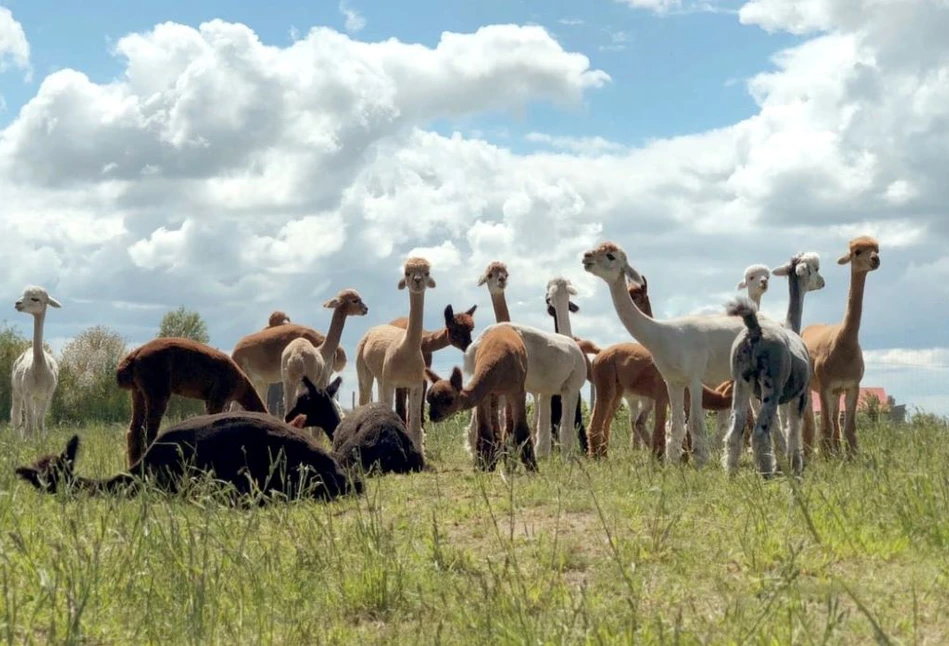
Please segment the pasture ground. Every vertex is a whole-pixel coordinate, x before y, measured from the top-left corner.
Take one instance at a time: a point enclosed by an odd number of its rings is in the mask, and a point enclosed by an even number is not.
[[[45,440],[15,441],[7,426],[0,431],[0,637],[8,643],[167,644],[477,643],[482,644],[569,643],[949,643],[949,447],[945,427],[926,422],[901,427],[861,425],[862,456],[853,462],[812,461],[800,486],[781,478],[766,484],[752,472],[747,454],[742,474],[729,480],[716,462],[705,470],[653,465],[643,452],[629,450],[625,419],[615,421],[609,461],[545,459],[536,476],[475,473],[462,446],[462,418],[429,428],[426,450],[436,473],[370,479],[366,496],[327,504],[303,502],[247,510],[224,507],[207,497],[187,500],[152,492],[134,499],[98,499],[40,495],[14,477],[14,465],[30,462],[41,452],[61,451],[72,429],[56,429]],[[121,426],[83,428],[78,472],[92,477],[113,474],[123,466],[124,431]]]

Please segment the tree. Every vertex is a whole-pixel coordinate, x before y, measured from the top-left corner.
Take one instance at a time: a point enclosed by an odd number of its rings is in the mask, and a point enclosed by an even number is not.
[[[8,420],[12,399],[12,389],[11,376],[13,364],[18,356],[25,350],[31,347],[31,341],[6,322],[0,323],[0,419]]]
[[[185,337],[203,343],[208,343],[209,336],[206,324],[198,312],[187,310],[183,305],[178,308],[163,315],[157,337]]]

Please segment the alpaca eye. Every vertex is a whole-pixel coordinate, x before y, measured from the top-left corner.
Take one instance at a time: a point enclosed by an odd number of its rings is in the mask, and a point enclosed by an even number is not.
[[[856,250],[855,255],[860,255],[862,252],[862,250]]]
[[[611,261],[615,260],[615,256],[611,253],[607,253],[606,255],[607,259]]]
[[[35,302],[39,302],[39,299],[36,297],[31,297],[31,301]]]

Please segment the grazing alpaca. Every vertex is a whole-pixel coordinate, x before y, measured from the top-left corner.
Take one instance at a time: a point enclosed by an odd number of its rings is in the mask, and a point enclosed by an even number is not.
[[[282,352],[290,342],[297,338],[306,338],[314,347],[319,346],[325,341],[325,335],[309,327],[288,322],[284,322],[242,337],[236,344],[231,356],[241,369],[248,377],[262,399],[266,398],[268,389],[271,384],[282,384],[281,371]],[[341,372],[345,367],[347,362],[345,350],[339,345],[335,353],[333,364],[333,372]]]
[[[845,394],[845,414],[844,433],[846,437],[848,453],[852,455],[857,451],[856,414],[860,383],[864,373],[864,361],[859,339],[865,283],[868,273],[880,268],[879,243],[870,236],[860,236],[850,241],[848,253],[839,258],[838,264],[851,264],[851,282],[844,319],[840,324],[812,324],[802,331],[802,337],[810,354],[813,370],[811,389],[819,395],[821,404],[821,446],[823,452],[836,453],[840,450],[841,432],[839,418],[839,400],[841,392]],[[813,445],[814,427],[814,415],[810,403],[805,418],[803,438],[806,454]]]
[[[754,302],[757,308],[760,308],[762,295],[768,290],[771,272],[767,266],[762,264],[757,264],[746,267],[743,280],[738,283],[736,289],[747,289],[749,298]]]
[[[323,342],[316,348],[307,338],[299,337],[289,342],[281,354],[281,375],[283,384],[284,410],[290,410],[296,398],[304,375],[320,387],[325,387],[329,382],[332,372],[332,362],[339,344],[346,318],[350,316],[365,316],[368,312],[368,308],[357,291],[353,289],[343,289],[333,298],[324,303],[322,307],[334,310],[329,329]]]
[[[45,455],[30,466],[17,467],[16,474],[39,490],[49,493],[75,488],[95,494],[102,493],[137,492],[146,478],[159,489],[171,493],[179,492],[191,477],[208,474],[215,480],[230,485],[241,495],[263,492],[262,502],[276,494],[292,499],[304,496],[327,500],[349,493],[361,493],[364,485],[357,479],[349,480],[335,459],[302,433],[267,414],[248,412],[229,412],[190,418],[164,431],[127,472],[103,480],[78,477],[74,471],[80,438],[74,434],[61,455]]]
[[[730,377],[730,353],[733,340],[744,327],[742,318],[723,315],[695,315],[660,321],[648,317],[635,306],[629,295],[625,278],[629,277],[635,283],[641,283],[640,274],[629,265],[625,252],[612,242],[606,242],[584,254],[582,263],[586,271],[598,276],[608,284],[615,310],[628,332],[648,349],[668,388],[672,414],[672,432],[667,441],[664,457],[667,462],[679,461],[685,434],[685,420],[684,395],[687,388],[691,399],[690,411],[702,411],[703,382],[720,383]],[[688,417],[695,465],[702,466],[708,461],[707,432],[703,414],[695,414]]]
[[[285,420],[295,427],[314,426],[322,428],[332,442],[334,454],[344,468],[350,468],[358,464],[367,473],[377,470],[381,473],[406,473],[422,471],[425,467],[423,455],[408,435],[404,422],[398,415],[381,403],[373,403],[359,407],[342,416],[333,399],[343,379],[339,376],[325,388],[319,388],[304,376],[303,383],[305,391],[297,400],[296,404],[286,415]]]
[[[422,406],[421,397],[423,382],[425,378],[425,363],[421,345],[423,331],[422,326],[425,290],[435,288],[436,284],[430,275],[431,264],[423,258],[413,257],[406,260],[404,267],[404,275],[397,284],[400,290],[408,288],[410,305],[408,326],[405,330],[386,324],[370,328],[360,340],[357,346],[356,370],[359,383],[359,401],[361,406],[371,402],[373,381],[379,380],[379,399],[388,407],[392,409],[396,387],[405,387],[409,389],[408,429],[411,437],[424,453],[422,426],[419,414]]]
[[[525,388],[528,370],[528,356],[526,346],[520,334],[510,324],[496,324],[486,328],[464,354],[465,369],[473,375],[468,385],[464,386],[461,371],[455,366],[448,381],[443,379],[429,369],[425,371],[432,384],[427,395],[430,418],[437,423],[462,410],[476,408],[477,432],[472,453],[476,456],[476,465],[483,470],[492,470],[496,467],[500,446],[513,436],[515,447],[525,468],[535,472],[537,465],[527,420]],[[496,407],[500,396],[505,397],[513,432],[505,436],[497,421]]]
[[[548,281],[545,299],[549,313],[553,310],[555,332],[574,340],[580,348],[579,341],[572,335],[572,328],[569,318],[569,312],[579,312],[579,307],[570,301],[570,296],[578,294],[569,280],[560,277],[556,277]],[[574,412],[574,426],[576,430],[581,452],[585,454],[588,450],[587,433],[583,423],[581,406],[579,396]],[[562,404],[560,395],[552,395],[551,400],[551,435],[556,427],[559,431],[562,421]],[[591,374],[591,364],[586,352],[581,347],[586,367],[586,378],[589,379]]]
[[[625,398],[630,407],[630,446],[648,445],[657,459],[665,454],[667,409],[669,402],[668,389],[648,350],[639,343],[618,343],[603,349],[592,361],[592,378],[599,394],[594,404],[589,432],[591,457],[607,457],[612,421],[620,405],[621,399]],[[632,302],[649,318],[653,315],[645,278],[642,285],[630,284],[627,289]],[[728,410],[731,406],[731,394],[725,395],[703,386],[702,407],[706,410]],[[649,414],[655,409],[652,438],[647,435],[646,424]],[[685,402],[687,415],[691,409],[688,398]]]
[[[789,280],[789,303],[785,325],[758,319],[755,304],[749,298],[741,297],[728,305],[727,313],[742,317],[747,329],[737,335],[732,348],[732,377],[735,383],[732,411],[732,424],[725,439],[726,450],[723,456],[723,465],[728,472],[737,470],[749,399],[754,394],[761,402],[752,438],[752,445],[758,472],[770,479],[776,468],[771,428],[781,405],[788,424],[786,439],[779,420],[778,438],[795,476],[804,470],[801,432],[804,412],[807,405],[811,372],[810,360],[804,343],[799,335],[805,293],[823,288],[825,283],[819,272],[819,259],[816,254],[798,254],[786,265],[773,270],[775,275],[787,275]]]
[[[47,307],[61,308],[60,303],[50,295],[44,288],[36,286],[26,286],[20,299],[15,302],[15,309],[19,312],[31,314],[34,320],[32,347],[26,350],[14,361],[12,371],[12,389],[11,424],[18,431],[21,438],[27,434],[46,433],[45,419],[58,382],[58,365],[53,355],[43,347],[43,330]]]
[[[204,344],[186,338],[165,337],[152,340],[129,352],[116,367],[116,380],[119,387],[131,391],[132,414],[127,433],[127,465],[134,465],[156,437],[171,394],[205,401],[206,413],[211,414],[222,412],[229,401],[235,401],[248,411],[267,413],[266,407],[250,381],[233,360],[224,353]]]
[[[451,305],[447,305],[444,312],[445,327],[437,331],[423,331],[422,340],[422,351],[426,367],[431,367],[434,353],[451,345],[464,352],[470,344],[472,339],[471,335],[475,325],[473,317],[478,305],[474,305],[465,312],[455,314]],[[407,416],[405,408],[408,391],[404,388],[397,388],[395,395],[395,409],[400,418],[407,422]],[[388,324],[403,329],[407,329],[408,323],[408,317],[399,317]],[[427,388],[427,382],[423,382],[422,394],[423,398],[420,411],[420,419],[423,424],[425,420],[424,405],[424,398]]]

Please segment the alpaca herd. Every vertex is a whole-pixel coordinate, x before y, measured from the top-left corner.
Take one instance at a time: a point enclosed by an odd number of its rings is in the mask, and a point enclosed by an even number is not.
[[[431,423],[471,409],[465,444],[479,470],[494,470],[503,456],[517,456],[529,472],[557,449],[564,458],[583,452],[596,460],[607,458],[612,420],[623,398],[629,403],[631,446],[648,446],[654,456],[670,464],[688,458],[701,468],[712,453],[703,411],[719,411],[717,438],[724,434],[723,469],[736,471],[743,439],[750,441],[756,471],[768,479],[779,471],[775,449],[785,457],[783,471],[799,477],[814,446],[813,391],[822,401],[820,452],[834,455],[842,446],[836,399],[844,392],[847,413],[842,428],[849,456],[857,451],[855,412],[864,366],[858,337],[866,275],[880,266],[878,241],[861,235],[837,262],[851,269],[850,291],[842,324],[802,326],[804,296],[825,286],[817,253],[799,253],[778,268],[750,265],[736,288],[747,291],[717,313],[655,319],[645,279],[618,244],[606,242],[582,254],[581,268],[604,281],[619,320],[634,339],[604,346],[573,336],[571,315],[579,312],[572,283],[559,275],[548,281],[544,299],[554,327],[553,332],[512,321],[505,294],[510,278],[506,264],[492,261],[476,283],[487,286],[496,319],[473,338],[475,306],[456,314],[451,304],[444,308],[444,328],[429,332],[422,328],[426,292],[437,287],[428,259],[407,258],[397,288],[408,292],[408,316],[368,328],[355,347],[359,407],[345,412],[336,399],[347,357],[339,342],[348,316],[367,316],[369,309],[355,289],[343,289],[323,306],[333,311],[327,334],[293,322],[283,311],[272,312],[267,327],[240,338],[230,356],[201,343],[176,337],[155,339],[129,352],[116,369],[116,383],[131,394],[132,414],[127,433],[126,472],[107,480],[90,480],[74,474],[79,437],[73,437],[62,454],[45,456],[15,472],[43,492],[72,487],[93,493],[135,490],[146,478],[167,491],[178,491],[183,479],[207,473],[243,494],[257,492],[328,499],[362,490],[362,474],[429,470],[424,451],[425,404]],[[21,434],[45,432],[45,416],[57,384],[57,362],[42,344],[46,307],[61,307],[43,288],[29,286],[15,308],[34,317],[33,345],[13,363],[11,423]],[[773,275],[788,278],[789,302],[784,323],[772,321],[757,312]],[[203,400],[207,412],[158,433],[171,394]],[[443,379],[431,369],[433,354],[451,346],[463,352],[462,366]],[[286,416],[281,420],[269,414],[265,403],[268,386],[282,383]],[[589,427],[584,428],[579,391],[588,380],[595,395]],[[320,449],[318,429],[330,439],[332,450]],[[652,433],[645,430],[649,412],[655,413]],[[534,401],[533,416],[528,416],[528,393]]]

